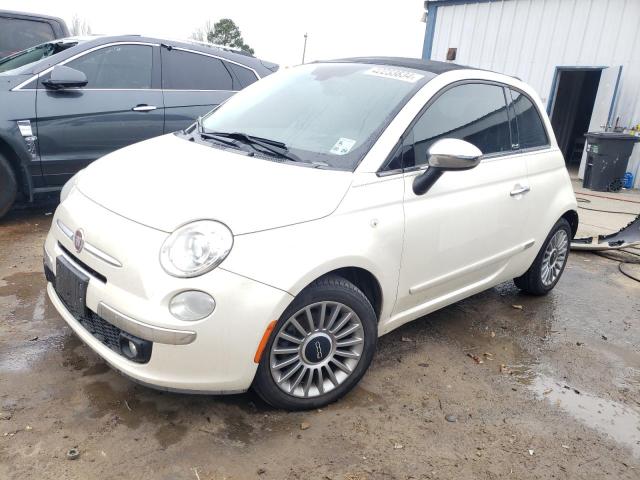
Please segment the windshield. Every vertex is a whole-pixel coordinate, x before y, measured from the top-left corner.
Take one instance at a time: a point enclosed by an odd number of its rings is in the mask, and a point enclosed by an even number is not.
[[[0,73],[6,72],[25,66],[43,59],[63,51],[78,44],[78,42],[49,42],[47,43],[41,44],[16,53],[7,57],[0,59]]]
[[[280,71],[263,79],[238,93],[202,120],[202,124],[205,132],[243,133],[250,136],[281,142],[293,153],[304,162],[324,164],[337,169],[350,170],[354,169],[389,122],[416,91],[435,75],[427,72],[405,68],[349,63],[326,63],[305,65]]]

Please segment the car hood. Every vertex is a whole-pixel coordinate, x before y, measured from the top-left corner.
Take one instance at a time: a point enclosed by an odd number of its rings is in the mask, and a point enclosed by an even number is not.
[[[4,91],[9,90],[17,86],[21,83],[29,79],[32,75],[14,75],[0,74],[0,91]]]
[[[91,200],[120,215],[147,226],[170,233],[183,224],[196,219],[213,219],[223,222],[237,235],[313,220],[329,215],[336,209],[349,187],[352,177],[352,172],[326,170],[271,161],[188,141],[174,134],[170,134],[133,145],[107,155],[90,165],[78,176],[76,188]]]

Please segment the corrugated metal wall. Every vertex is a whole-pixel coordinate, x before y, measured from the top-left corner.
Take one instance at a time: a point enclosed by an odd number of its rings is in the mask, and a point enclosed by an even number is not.
[[[556,66],[623,66],[613,119],[619,116],[621,125],[626,126],[640,123],[640,0],[507,0],[470,2],[451,5],[446,2],[438,6],[431,55],[433,60],[445,60],[448,48],[457,48],[456,62],[514,75],[533,85],[546,105],[550,94]],[[637,146],[633,158],[635,165],[640,150]]]

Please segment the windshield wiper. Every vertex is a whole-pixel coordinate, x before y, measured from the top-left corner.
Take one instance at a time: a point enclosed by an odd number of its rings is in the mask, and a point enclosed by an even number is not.
[[[199,116],[196,121],[196,126],[195,130],[200,137],[205,139],[214,140],[218,142],[235,148],[241,150],[246,151],[252,155],[253,155],[253,152],[249,152],[243,148],[242,148],[234,141],[229,139],[225,136],[219,135],[213,132],[205,132],[202,123],[202,118],[203,117]]]
[[[243,142],[253,147],[256,151],[260,151],[254,147],[258,146],[267,151],[276,155],[290,160],[296,162],[304,162],[301,158],[289,151],[285,143],[270,139],[250,135],[240,132],[212,132],[204,131],[201,135],[213,135],[217,137],[222,137],[229,138]]]

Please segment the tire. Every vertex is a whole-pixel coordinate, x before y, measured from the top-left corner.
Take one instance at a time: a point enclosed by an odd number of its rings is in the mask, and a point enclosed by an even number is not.
[[[9,211],[15,200],[17,193],[17,184],[15,174],[8,161],[0,153],[0,219]]]
[[[570,225],[566,219],[562,218],[556,222],[548,235],[533,263],[524,275],[514,279],[515,285],[524,292],[533,295],[545,295],[554,288],[562,275],[568,259],[572,234]]]
[[[377,317],[369,299],[353,284],[340,276],[328,275],[317,280],[303,290],[287,308],[278,321],[263,352],[252,387],[261,398],[273,407],[289,410],[304,410],[318,408],[334,402],[349,392],[360,380],[370,365],[376,349],[377,339]],[[295,343],[282,337],[283,333],[288,338],[294,337]],[[275,368],[289,362],[287,366]]]

